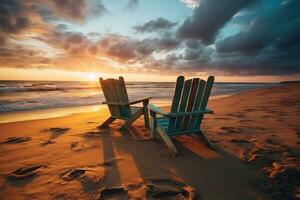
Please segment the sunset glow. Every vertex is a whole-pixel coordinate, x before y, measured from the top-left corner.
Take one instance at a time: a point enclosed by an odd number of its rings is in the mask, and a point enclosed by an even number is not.
[[[168,81],[180,74],[188,76],[195,75],[203,76],[216,75],[218,81],[267,82],[275,82],[285,80],[298,80],[300,75],[299,44],[296,36],[299,25],[298,14],[298,1],[293,0],[281,1],[246,1],[242,3],[222,4],[217,5],[209,1],[187,0],[167,0],[163,2],[156,0],[151,1],[140,0],[109,1],[105,0],[54,1],[36,0],[38,1],[8,1],[0,5],[6,12],[2,14],[4,20],[0,26],[0,80],[84,80],[91,81],[95,80],[100,76],[117,76],[121,75],[133,81]],[[210,19],[212,13],[218,13],[213,23]],[[290,16],[292,20],[286,20],[281,16]],[[228,13],[223,12],[228,9]]]
[[[91,81],[97,81],[97,80],[99,76],[100,75],[98,75],[95,73],[91,73],[90,75],[89,73],[88,79]]]

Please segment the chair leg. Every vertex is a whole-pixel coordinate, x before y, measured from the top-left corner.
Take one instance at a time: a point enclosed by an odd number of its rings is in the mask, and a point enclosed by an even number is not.
[[[167,146],[175,155],[178,154],[178,151],[175,146],[172,140],[165,132],[158,128],[156,129],[162,139]]]
[[[107,128],[109,124],[116,120],[116,119],[112,117],[108,117],[110,118],[106,119],[106,121],[105,121],[100,125],[97,127],[101,129],[102,128]]]
[[[143,109],[144,117],[145,127],[148,128],[149,128],[149,115],[148,108],[149,100],[145,100],[144,102],[143,100]]]
[[[209,140],[205,135],[205,132],[202,130],[196,134],[200,137],[201,137],[201,138],[207,145],[207,146],[213,150],[217,149],[215,147]]]
[[[138,118],[143,114],[143,109],[142,109],[139,111],[129,119],[125,122],[125,124],[119,129],[121,130],[128,129],[131,124]]]

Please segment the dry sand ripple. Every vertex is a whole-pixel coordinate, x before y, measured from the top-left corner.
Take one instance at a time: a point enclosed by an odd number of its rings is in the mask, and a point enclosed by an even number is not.
[[[33,138],[29,137],[11,137],[7,138],[5,141],[1,142],[0,143],[1,144],[14,144],[23,143],[31,140]]]

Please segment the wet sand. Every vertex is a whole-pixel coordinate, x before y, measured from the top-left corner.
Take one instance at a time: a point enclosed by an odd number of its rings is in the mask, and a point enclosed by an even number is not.
[[[209,200],[296,199],[300,197],[300,166],[299,162],[300,148],[300,85],[286,85],[272,88],[249,91],[219,99],[209,100],[209,106],[215,113],[205,117],[202,126],[207,136],[216,146],[216,151],[212,151],[197,138],[192,136],[178,136],[174,139],[180,153],[176,156],[172,155],[160,140],[155,141],[151,140],[150,131],[144,127],[142,118],[138,120],[126,131],[119,131],[122,121],[115,121],[108,129],[97,130],[97,126],[109,116],[107,108],[100,109],[96,112],[89,112],[56,118],[6,123],[0,124],[0,199],[205,199]]]

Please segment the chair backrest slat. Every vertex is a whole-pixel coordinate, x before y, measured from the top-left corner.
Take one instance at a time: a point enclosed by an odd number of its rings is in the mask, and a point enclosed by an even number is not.
[[[201,79],[197,78],[195,78],[192,80],[192,84],[189,97],[188,98],[188,103],[185,111],[188,112],[193,110],[194,105],[195,101],[195,97],[197,92],[199,81]],[[185,116],[183,121],[182,130],[184,130],[189,127],[188,126],[190,122],[190,120],[192,116]]]
[[[124,79],[122,78],[124,77],[119,77],[119,80],[116,80],[117,85],[117,90],[120,102],[123,103],[129,103],[128,95],[127,92]],[[128,105],[122,105],[121,107],[120,105],[121,113],[124,117],[131,117],[132,114],[130,110],[130,106]]]
[[[197,93],[195,97],[195,101],[194,106],[192,111],[199,111],[200,109],[200,105],[201,101],[204,91],[206,83],[206,81],[202,80],[200,80],[200,82],[198,86]],[[191,118],[189,126],[189,129],[194,129],[195,125],[195,121],[196,121],[198,115],[193,115]]]
[[[171,107],[171,112],[174,113],[178,112],[179,106],[180,101],[183,87],[184,83],[184,78],[183,76],[179,76],[177,79],[175,89],[174,95]],[[174,128],[175,123],[176,119],[176,117],[171,117],[169,122],[168,131],[172,131]]]
[[[110,96],[108,94],[109,89],[108,88],[107,81],[102,78],[99,79],[102,91],[106,100],[106,101],[110,101]],[[113,107],[109,106],[108,107],[109,109],[111,114],[113,113],[115,109]]]
[[[206,109],[209,98],[214,81],[214,77],[213,76],[209,76],[211,77],[208,77],[205,88],[201,101],[200,105],[199,110],[204,110]],[[204,115],[203,114],[199,114],[201,115],[198,115],[195,121],[195,128],[199,128],[202,121]]]
[[[190,92],[192,81],[192,79],[191,79],[184,81],[184,87],[183,89],[181,98],[180,103],[179,110],[177,111],[181,112],[185,112],[187,104],[188,99]],[[177,117],[176,118],[175,125],[175,129],[178,130],[180,130],[182,127],[183,117],[181,116]]]
[[[180,75],[177,79],[175,91],[171,108],[171,113],[196,111],[205,110],[207,105],[208,101],[210,95],[214,80],[213,76],[208,77],[207,81],[201,80],[198,78],[191,79],[184,81],[184,77]],[[181,131],[198,131],[203,118],[203,114],[191,114],[193,115],[185,116],[171,117],[169,122],[168,131],[169,133]]]
[[[109,79],[103,80],[103,78],[99,78],[100,82],[103,93],[107,102],[125,104],[129,102],[125,84],[124,79],[120,76],[118,81],[118,79]],[[112,116],[129,117],[131,116],[130,106],[128,105],[114,105],[108,104],[109,109]]]
[[[117,95],[117,91],[115,79],[108,79],[107,82],[108,86],[108,90],[107,92],[110,98],[110,102],[115,103],[119,103],[119,99]],[[111,113],[114,116],[118,116],[122,113],[120,113],[120,109],[119,106],[113,105],[111,106],[115,109],[112,110],[115,112]]]

